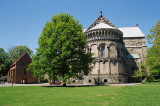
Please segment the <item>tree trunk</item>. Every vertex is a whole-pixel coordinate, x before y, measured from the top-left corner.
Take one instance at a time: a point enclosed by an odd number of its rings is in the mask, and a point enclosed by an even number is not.
[[[63,87],[66,87],[66,83],[63,83]]]

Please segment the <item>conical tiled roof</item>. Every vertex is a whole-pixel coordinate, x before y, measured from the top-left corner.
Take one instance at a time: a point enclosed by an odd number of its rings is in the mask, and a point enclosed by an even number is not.
[[[98,18],[86,31],[90,31],[91,30],[104,28],[117,29],[118,31],[118,28],[114,25],[101,14]]]

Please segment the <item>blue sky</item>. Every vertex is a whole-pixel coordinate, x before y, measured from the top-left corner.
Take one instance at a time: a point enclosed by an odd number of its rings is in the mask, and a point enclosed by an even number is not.
[[[14,46],[25,45],[35,52],[36,52],[35,48],[38,48],[38,39],[41,34],[42,30],[42,29],[47,21],[50,21],[51,17],[55,14],[64,13],[68,13],[70,14],[83,25],[84,29],[88,27],[99,17],[101,9],[103,12],[103,16],[104,16],[114,24],[115,26],[120,27],[135,27],[138,23],[140,28],[145,35],[149,34],[149,31],[151,28],[156,22],[160,17],[160,0],[0,0],[0,48],[4,48],[6,52],[9,48]],[[149,48],[152,45],[149,45],[146,40],[146,43]]]

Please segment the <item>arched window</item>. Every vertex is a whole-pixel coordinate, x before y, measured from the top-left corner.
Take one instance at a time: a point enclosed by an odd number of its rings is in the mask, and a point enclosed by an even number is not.
[[[101,57],[104,57],[105,55],[105,46],[103,44],[101,47]]]

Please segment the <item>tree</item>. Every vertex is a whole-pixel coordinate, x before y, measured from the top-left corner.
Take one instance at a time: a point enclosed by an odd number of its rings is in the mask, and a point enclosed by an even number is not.
[[[133,76],[132,76],[136,82],[140,82],[145,81],[148,76],[148,71],[147,66],[145,61],[141,62],[143,63],[138,64],[138,70],[135,70]]]
[[[149,49],[148,50],[148,55],[146,59],[147,63],[147,65],[149,68],[150,75],[155,77],[156,78],[160,78],[160,54],[159,50],[160,52],[160,47],[156,47],[154,46]]]
[[[153,44],[153,46],[158,47],[160,46],[160,18],[155,25],[154,27],[153,25],[151,30],[150,28],[150,34],[147,35],[147,39],[150,44]]]
[[[154,25],[150,31],[150,34],[147,35],[148,42],[153,45],[152,47],[148,49],[148,55],[146,59],[147,64],[149,68],[150,74],[150,75],[155,77],[156,78],[160,78],[160,18],[155,25],[155,27]]]
[[[11,61],[8,57],[8,55],[4,50],[3,48],[0,48],[0,75],[5,76],[6,76],[10,68]]]
[[[64,87],[66,84],[66,79],[73,77],[78,77],[80,73],[86,74],[87,75],[90,69],[90,67],[89,67],[93,61],[93,59],[91,53],[87,53],[85,52],[85,48],[87,44],[87,41],[85,35],[82,30],[82,25],[80,25],[78,21],[75,21],[71,15],[61,13],[63,14],[55,15],[54,15],[51,20],[51,21],[46,23],[44,29],[43,27],[42,33],[38,41],[39,45],[39,48],[37,48],[37,53],[33,56],[33,60],[29,67],[30,70],[34,70],[34,75],[40,78],[41,77],[46,73],[49,75],[50,79],[56,79],[58,76],[63,82]]]
[[[30,50],[27,46],[17,46],[15,47],[9,48],[8,53],[9,56],[12,61],[13,62],[25,53],[27,52],[32,58],[33,52],[34,51]]]

